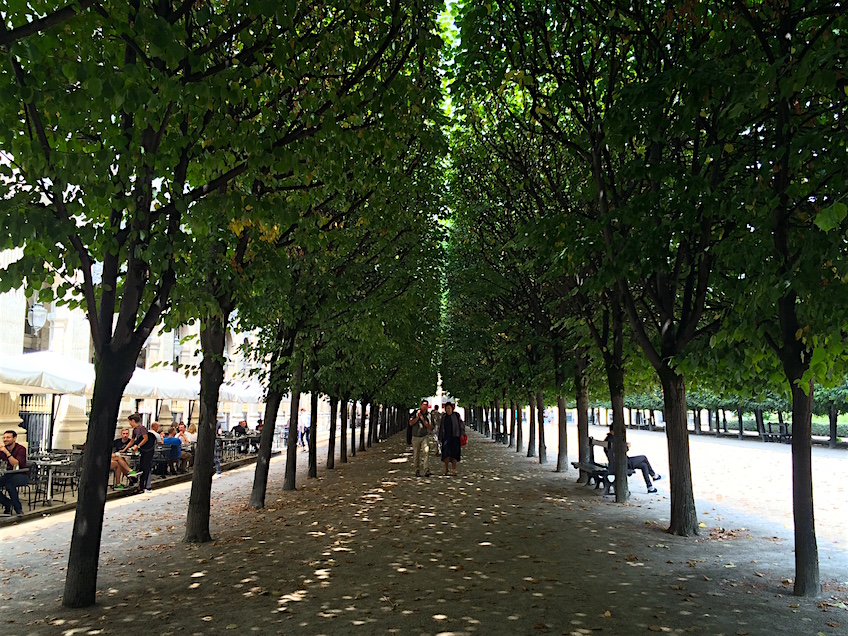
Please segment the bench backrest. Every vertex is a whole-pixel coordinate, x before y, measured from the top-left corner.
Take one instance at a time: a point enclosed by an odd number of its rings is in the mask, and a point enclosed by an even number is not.
[[[599,464],[604,464],[608,463],[605,457],[605,461],[601,462],[596,462],[594,451],[596,446],[600,447],[606,450],[608,447],[608,443],[603,440],[597,440],[591,437],[590,436],[589,441],[591,453],[591,459],[592,463]]]

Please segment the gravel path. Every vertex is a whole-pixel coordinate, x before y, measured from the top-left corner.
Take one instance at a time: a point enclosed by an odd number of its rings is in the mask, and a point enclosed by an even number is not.
[[[646,495],[640,479],[632,478],[633,502],[622,507],[574,483],[574,472],[563,475],[473,433],[458,477],[414,478],[403,436],[397,436],[312,481],[300,474],[297,492],[282,492],[283,459],[273,461],[267,509],[258,513],[246,508],[254,467],[229,472],[214,482],[213,543],[194,547],[179,544],[190,485],[183,484],[107,504],[97,606],[84,610],[64,610],[60,604],[72,512],[0,529],[5,554],[0,565],[0,601],[6,634],[265,634],[630,634],[659,632],[717,634],[848,634],[848,612],[843,607],[848,570],[844,545],[822,540],[822,576],[830,581],[824,598],[814,601],[791,598],[792,547],[782,518],[732,500],[740,484],[731,484],[721,502],[697,494],[706,526],[700,539],[676,538],[662,532],[668,512],[667,480],[659,482],[659,496]],[[664,467],[657,435],[631,435],[635,454],[647,453],[661,473]],[[709,455],[711,465],[736,461],[730,452],[717,453],[701,438],[693,441],[693,466]],[[756,446],[747,446],[747,462],[770,466]]]

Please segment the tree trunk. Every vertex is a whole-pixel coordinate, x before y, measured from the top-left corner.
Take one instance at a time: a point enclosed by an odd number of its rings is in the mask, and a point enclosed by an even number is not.
[[[629,492],[627,458],[626,428],[624,418],[624,374],[623,361],[614,359],[612,355],[605,356],[605,364],[612,411],[613,441],[613,456],[615,460],[614,472],[615,476],[615,497],[617,503],[626,503],[629,499]]]
[[[310,422],[308,448],[308,469],[307,478],[317,478],[317,443],[318,421],[318,412],[319,392],[317,382],[313,380],[310,391]]]
[[[567,427],[566,429],[567,417],[567,407],[565,397],[561,395],[557,395],[558,427],[558,447],[556,472],[567,472],[568,466]]]
[[[513,448],[515,444],[516,422],[516,407],[515,403],[511,401],[509,404],[510,411],[509,418],[509,433],[508,448]]]
[[[379,406],[375,402],[371,402],[370,407],[367,447],[371,447],[376,434],[377,424],[377,420],[379,412]]]
[[[334,395],[330,397],[330,425],[328,447],[327,461],[326,465],[327,469],[334,469],[335,459],[336,427],[336,422],[338,415],[338,408],[339,402],[338,398]]]
[[[224,378],[223,358],[229,312],[224,316],[207,315],[201,327],[200,338],[203,355],[200,378],[200,405],[197,440],[195,449],[191,491],[186,521],[186,530],[183,541],[187,543],[202,543],[211,541],[210,524],[211,496],[212,477],[214,470],[214,454],[217,441],[217,410],[220,388]]]
[[[709,408],[706,411],[707,416],[708,432],[712,433],[713,431],[713,423],[712,412]],[[718,420],[716,420],[716,425],[718,422]]]
[[[351,457],[355,457],[356,453],[356,400],[353,400],[351,404],[350,419],[350,429],[351,433],[350,438],[350,453]]]
[[[297,445],[298,421],[300,408],[301,388],[303,373],[303,356],[298,354],[294,374],[292,379],[291,404],[289,424],[289,430],[287,442],[285,472],[283,490],[296,490]]]
[[[796,573],[793,593],[797,596],[814,597],[822,593],[814,516],[811,445],[811,423],[813,400],[813,381],[804,387],[799,384],[804,372],[797,372],[797,380],[787,373],[791,383],[792,395],[792,461],[793,503]]]
[[[516,419],[516,436],[515,451],[520,453],[522,450],[524,437],[523,430],[523,420],[524,408],[523,404],[517,404]]]
[[[693,409],[693,430],[696,435],[701,434],[702,429],[701,409]]]
[[[282,364],[279,360],[289,358],[294,348],[295,339],[294,334],[280,335],[281,346],[272,356],[269,368],[269,390],[267,395],[263,429],[261,434],[253,485],[249,502],[250,507],[259,509],[264,507],[277,417],[284,393],[283,389],[288,368],[286,364]]]
[[[348,463],[347,442],[348,412],[348,396],[343,396],[340,406],[340,413],[341,417],[339,445],[340,449],[340,459],[341,463]]]
[[[120,407],[121,397],[133,373],[138,352],[131,349],[115,353],[108,350],[101,353],[99,357],[86,439],[86,451],[83,455],[81,473],[62,604],[71,608],[87,607],[95,604],[99,555],[112,449]]]
[[[281,391],[272,387],[277,386],[272,378],[269,382],[270,387],[266,399],[266,405],[264,415],[264,423],[260,438],[260,443],[255,470],[253,485],[249,502],[250,507],[259,509],[264,508],[267,485],[276,421],[283,395]],[[272,367],[271,375],[273,379],[274,371]]]
[[[542,391],[538,391],[536,396],[537,410],[538,434],[538,445],[539,461],[540,465],[546,464],[547,460],[544,423],[545,410],[544,401],[544,396]]]
[[[829,407],[829,448],[834,449],[837,447],[837,429],[838,409],[834,404]]]
[[[366,423],[367,407],[369,399],[366,395],[361,401],[361,407],[362,409],[360,425],[360,435],[359,446],[358,450],[362,452],[366,451],[365,433],[366,435]]]
[[[757,430],[759,436],[761,441],[766,441],[764,420],[763,415],[762,409],[756,408],[754,411]]]
[[[722,408],[721,410],[722,420],[722,424],[723,432],[725,435],[728,431],[727,430],[727,418],[725,409]],[[717,412],[717,418],[718,416],[718,410]]]
[[[574,386],[576,405],[578,440],[578,462],[587,463],[591,461],[591,449],[589,443],[589,427],[588,416],[589,396],[588,389],[589,381],[587,370],[589,361],[584,352],[575,358],[574,381]],[[586,483],[589,477],[582,470],[578,478],[578,483]]]
[[[380,424],[378,430],[378,441],[383,441],[388,438],[388,434],[387,424],[389,416],[389,407],[385,405],[381,408],[381,413]]]
[[[535,437],[536,431],[536,419],[535,415],[536,409],[536,399],[534,394],[530,392],[529,399],[529,423],[528,442],[527,457],[535,457],[536,453],[536,441]]]
[[[668,447],[669,473],[671,492],[671,518],[668,533],[681,536],[698,535],[698,522],[693,493],[686,408],[685,377],[676,373],[673,369],[666,366],[658,371],[663,390],[666,434]]]
[[[786,424],[783,417],[783,413],[779,410],[777,412],[778,417],[779,433],[781,436],[785,436],[787,433],[787,429]]]
[[[738,437],[741,441],[744,437],[743,410],[741,405],[737,406],[738,430]]]

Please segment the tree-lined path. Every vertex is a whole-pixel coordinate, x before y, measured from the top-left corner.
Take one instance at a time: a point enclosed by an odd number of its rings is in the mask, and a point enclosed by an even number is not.
[[[359,455],[353,462],[308,481],[296,492],[282,491],[283,459],[272,461],[266,510],[248,509],[252,472],[250,467],[227,474],[213,483],[212,544],[180,544],[187,484],[107,505],[98,606],[95,610],[60,609],[62,577],[72,520],[70,513],[2,530],[0,537],[7,548],[2,567],[2,608],[8,634],[119,633],[143,629],[145,634],[244,633],[325,634],[555,634],[687,632],[710,634],[758,634],[839,633],[846,621],[845,610],[791,597],[791,586],[781,582],[792,575],[791,535],[778,523],[758,518],[754,508],[745,516],[722,504],[700,507],[722,517],[726,533],[706,532],[696,541],[664,533],[666,482],[660,481],[660,498],[648,497],[632,482],[632,503],[620,507],[556,472],[473,433],[458,477],[413,478],[406,444],[399,434]],[[823,552],[822,579],[846,578],[848,560],[844,552]],[[845,596],[844,590],[827,586],[824,599]],[[693,440],[693,456],[708,441]],[[753,462],[764,449],[750,449]]]

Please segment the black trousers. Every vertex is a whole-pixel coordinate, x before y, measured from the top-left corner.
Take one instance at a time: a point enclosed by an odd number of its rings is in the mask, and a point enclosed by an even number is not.
[[[654,472],[646,456],[640,455],[641,456],[628,457],[628,468],[634,470],[641,470],[646,484],[649,489],[652,485],[651,476]]]
[[[154,455],[154,451],[152,450],[148,452],[144,451],[140,452],[139,466],[141,471],[141,475],[139,483],[139,489],[142,490],[146,488],[149,480],[152,468]]]

